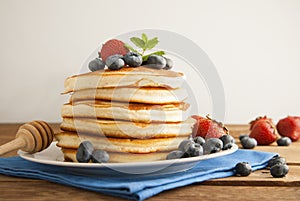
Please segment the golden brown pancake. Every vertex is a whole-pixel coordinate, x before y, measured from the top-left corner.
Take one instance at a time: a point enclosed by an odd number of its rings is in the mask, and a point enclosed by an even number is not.
[[[90,141],[94,145],[95,149],[99,149],[104,150],[111,152],[140,153],[149,153],[165,151],[169,151],[177,149],[178,145],[183,140],[188,138],[186,137],[172,137],[168,138],[146,139],[129,139],[113,138],[101,137],[93,135],[85,134],[78,134],[74,132],[62,132],[54,135],[58,142],[57,146],[64,148],[73,149],[77,149],[82,141]]]
[[[148,67],[140,67],[136,68],[123,68],[119,70],[108,70],[110,69],[96,71],[70,77],[65,80],[65,89],[64,93],[67,93],[75,91],[84,89],[88,89],[114,87],[130,86],[131,87],[158,87],[179,88],[182,84],[184,80],[183,78],[183,74],[169,70],[146,68]]]
[[[172,104],[158,105],[154,105],[134,103],[113,102],[109,101],[93,100],[87,100],[85,101],[81,101],[70,103],[64,104],[62,108],[61,113],[62,117],[68,117],[72,118],[77,117],[83,117],[105,119],[109,119],[124,120],[136,122],[143,122],[147,123],[154,122],[179,122],[184,121],[188,118],[189,112],[189,104],[185,103]]]
[[[136,162],[145,162],[152,161],[165,160],[169,152],[158,152],[142,154],[127,153],[109,152],[108,151],[109,157],[109,163],[117,163]],[[77,150],[75,149],[70,149],[62,148],[62,152],[64,153],[65,160],[67,161],[78,162],[76,159],[76,154]]]
[[[118,87],[116,88],[108,88],[90,89],[86,89],[73,92],[71,99],[70,97],[70,102],[74,102],[80,100],[97,100],[120,101],[128,103],[129,102],[141,103],[154,104],[161,104],[180,103],[184,101],[188,96],[186,91],[182,88],[172,89],[162,88],[144,87],[140,88],[124,87]]]
[[[95,134],[99,136],[115,137],[120,138],[137,138],[141,139],[150,138],[161,138],[165,137],[186,136],[191,135],[192,131],[195,121],[192,117],[183,122],[169,123],[146,123],[115,120],[96,119],[78,118],[63,118],[63,121],[61,125],[61,129],[65,131],[79,132],[86,133]]]

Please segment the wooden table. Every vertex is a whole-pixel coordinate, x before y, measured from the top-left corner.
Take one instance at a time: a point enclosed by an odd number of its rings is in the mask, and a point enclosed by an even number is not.
[[[148,200],[178,200],[182,201],[187,200],[220,200],[225,201],[240,200],[244,201],[251,200],[274,200],[300,200],[300,141],[286,147],[278,147],[276,144],[268,146],[259,146],[254,149],[259,150],[276,152],[287,159],[290,170],[289,174],[284,178],[273,178],[270,174],[268,170],[262,170],[254,172],[249,177],[232,177],[212,180],[166,191],[159,194]],[[76,188],[45,181],[33,179],[27,179],[0,175],[0,201],[11,200],[99,200],[125,200],[120,198],[105,195]],[[20,124],[0,124],[0,144],[3,144],[13,139]],[[238,138],[239,134],[248,132],[248,125],[229,125],[228,127],[233,137]],[[17,152],[12,152],[3,157],[15,156]],[[58,124],[52,124],[53,128],[57,131],[59,130]]]

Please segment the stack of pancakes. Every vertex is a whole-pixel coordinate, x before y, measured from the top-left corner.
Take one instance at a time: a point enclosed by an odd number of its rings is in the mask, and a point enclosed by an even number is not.
[[[66,160],[76,162],[76,155],[77,149],[82,141],[88,140],[94,145],[95,149],[99,149],[107,151],[110,156],[109,162],[131,162],[160,160],[165,159],[169,152],[176,149],[181,141],[187,138],[191,134],[195,120],[188,116],[189,110],[189,105],[183,101],[187,98],[187,93],[181,86],[184,80],[183,74],[168,70],[159,70],[143,67],[136,68],[124,68],[116,71],[106,70],[87,73],[67,78],[65,82],[65,93],[71,93],[70,102],[63,105],[62,110],[63,121],[61,125],[61,132],[55,136],[58,141],[57,145],[62,148]]]

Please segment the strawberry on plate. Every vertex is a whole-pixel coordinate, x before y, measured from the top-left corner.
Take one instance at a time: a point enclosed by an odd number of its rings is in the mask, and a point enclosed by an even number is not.
[[[208,114],[206,117],[203,117],[196,115],[191,116],[198,121],[196,123],[194,126],[193,133],[193,137],[200,136],[206,139],[213,138],[219,138],[224,135],[229,133],[227,129],[223,124],[212,119],[211,119]]]
[[[99,55],[101,55],[102,60],[105,61],[109,56],[118,54],[119,55],[124,55],[130,51],[124,46],[124,42],[121,41],[116,39],[112,39],[103,44],[103,45],[99,53]]]
[[[278,122],[276,126],[278,131],[278,132],[281,136],[288,137],[293,141],[296,141],[300,139],[300,117],[298,116],[289,116],[287,117],[282,119]]]
[[[277,137],[277,131],[271,119],[270,119],[265,116],[266,117],[260,117],[250,123],[250,129],[251,131],[249,137],[257,139],[256,140],[258,145],[268,145],[276,141]]]

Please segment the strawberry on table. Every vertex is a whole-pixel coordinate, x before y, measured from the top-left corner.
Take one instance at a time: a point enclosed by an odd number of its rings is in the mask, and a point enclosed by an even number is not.
[[[287,117],[282,119],[278,122],[276,126],[278,131],[281,136],[288,137],[293,141],[296,141],[300,139],[300,117],[298,116],[289,116]]]
[[[205,138],[205,139],[214,138],[219,138],[224,135],[229,133],[227,129],[223,124],[212,119],[211,119],[208,114],[207,117],[197,116],[199,115],[193,115],[192,117],[197,120],[196,124],[194,126],[193,133],[193,137],[199,136]]]
[[[251,122],[250,123],[250,129],[251,131],[249,137],[257,139],[256,140],[258,145],[268,145],[276,141],[277,137],[277,132],[276,128],[271,119],[270,119],[265,116],[266,117],[261,117]]]

